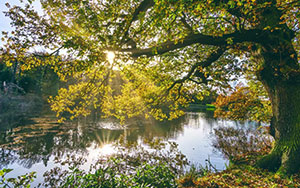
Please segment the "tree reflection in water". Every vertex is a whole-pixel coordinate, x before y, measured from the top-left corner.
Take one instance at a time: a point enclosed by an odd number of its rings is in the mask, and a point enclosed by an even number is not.
[[[92,151],[96,154],[100,152],[105,153],[114,149],[107,147],[116,142],[127,144],[132,144],[146,140],[151,140],[155,138],[159,138],[163,140],[176,139],[179,135],[183,134],[184,126],[190,126],[199,127],[199,121],[206,120],[205,124],[212,125],[215,120],[209,117],[201,118],[198,117],[206,114],[192,113],[174,121],[158,122],[154,120],[147,120],[139,119],[131,120],[126,126],[121,126],[112,120],[99,121],[101,120],[92,121],[89,119],[82,120],[75,122],[70,122],[63,124],[57,124],[54,117],[46,117],[33,119],[35,124],[24,125],[8,129],[0,132],[0,169],[16,163],[26,168],[31,168],[34,164],[42,162],[46,167],[51,157],[63,157],[67,154],[73,153],[79,156],[86,156]]]
[[[220,153],[214,153],[212,145],[211,133],[213,133],[213,129],[219,126],[223,122],[213,118],[212,114],[202,113],[187,113],[185,116],[174,121],[159,122],[154,120],[137,119],[127,122],[127,124],[122,126],[115,121],[111,120],[102,120],[91,118],[61,124],[57,124],[54,117],[48,115],[40,118],[32,119],[35,123],[13,127],[4,131],[0,131],[0,168],[11,168],[15,170],[10,173],[11,177],[15,177],[33,171],[37,171],[37,178],[35,182],[39,183],[44,181],[43,176],[44,172],[55,167],[66,168],[61,165],[61,161],[66,159],[72,155],[85,160],[84,169],[87,169],[99,159],[106,158],[100,155],[106,155],[115,154],[119,149],[130,147],[138,143],[144,147],[149,148],[148,142],[157,139],[164,141],[175,141],[183,154],[187,156],[188,160],[194,163],[204,165],[207,158],[210,158],[212,163],[219,169],[224,169],[226,161]],[[114,148],[117,144],[119,148]]]

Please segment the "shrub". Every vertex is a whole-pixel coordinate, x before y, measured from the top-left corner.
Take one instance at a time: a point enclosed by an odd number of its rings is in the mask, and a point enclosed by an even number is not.
[[[10,169],[7,169],[3,168],[5,169],[0,170],[0,184],[2,188],[13,188],[11,187],[17,188],[30,187],[30,182],[31,184],[36,176],[36,172],[32,172],[24,175],[19,176],[16,178],[8,178],[4,177],[10,172],[14,170]]]

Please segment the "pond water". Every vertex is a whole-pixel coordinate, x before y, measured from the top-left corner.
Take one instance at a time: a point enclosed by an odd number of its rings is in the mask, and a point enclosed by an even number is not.
[[[13,177],[33,171],[37,172],[36,184],[43,181],[43,173],[48,170],[59,165],[54,158],[63,158],[70,154],[74,154],[79,157],[84,157],[87,161],[86,167],[98,160],[100,154],[110,154],[115,152],[113,144],[119,141],[129,143],[139,143],[143,144],[143,140],[150,140],[158,138],[164,141],[173,141],[177,143],[180,150],[193,164],[205,166],[207,158],[219,170],[224,170],[228,162],[222,155],[212,147],[213,133],[213,129],[223,125],[242,126],[245,124],[243,123],[213,119],[211,113],[195,112],[188,112],[185,116],[177,120],[165,122],[160,122],[148,120],[137,120],[127,125],[125,129],[117,123],[109,120],[101,121],[80,121],[62,124],[57,124],[55,117],[48,115],[38,118],[33,118],[31,122],[12,128],[0,129],[0,169],[5,168],[10,168],[14,169],[8,176]],[[255,126],[246,122],[247,126]]]

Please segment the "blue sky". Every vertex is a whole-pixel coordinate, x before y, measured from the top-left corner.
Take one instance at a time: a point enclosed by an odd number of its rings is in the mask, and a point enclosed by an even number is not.
[[[10,25],[9,22],[10,24],[10,19],[6,17],[5,16],[3,12],[3,11],[7,11],[8,10],[6,6],[5,5],[7,2],[12,5],[20,4],[19,1],[20,0],[0,0],[0,18],[1,22],[0,27],[0,31],[10,31],[11,29]],[[0,36],[2,35],[0,32]]]

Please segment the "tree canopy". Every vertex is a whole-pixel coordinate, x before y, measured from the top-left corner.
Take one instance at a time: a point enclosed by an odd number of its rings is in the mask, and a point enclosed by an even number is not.
[[[258,80],[262,83],[271,101],[273,114],[270,126],[277,143],[274,151],[260,162],[260,166],[286,173],[298,171],[300,166],[294,159],[300,156],[299,138],[300,122],[300,99],[299,32],[300,2],[296,0],[155,0],[83,0],[79,1],[65,0],[40,0],[45,14],[39,16],[29,0],[25,7],[7,5],[9,9],[5,14],[11,18],[14,31],[10,33],[3,33],[5,42],[1,55],[3,62],[22,61],[22,71],[36,66],[48,64],[64,80],[68,80],[68,88],[61,88],[58,95],[50,99],[53,108],[62,118],[68,113],[72,118],[88,114],[94,109],[99,109],[106,116],[114,116],[123,121],[128,118],[140,115],[153,116],[158,119],[173,119],[183,114],[181,108],[189,104],[192,95],[196,95],[200,98],[206,95],[212,90],[225,93],[230,91],[233,82],[242,77]],[[42,47],[52,52],[41,54],[32,52],[33,47]],[[116,58],[107,60],[107,52],[114,52]]]

